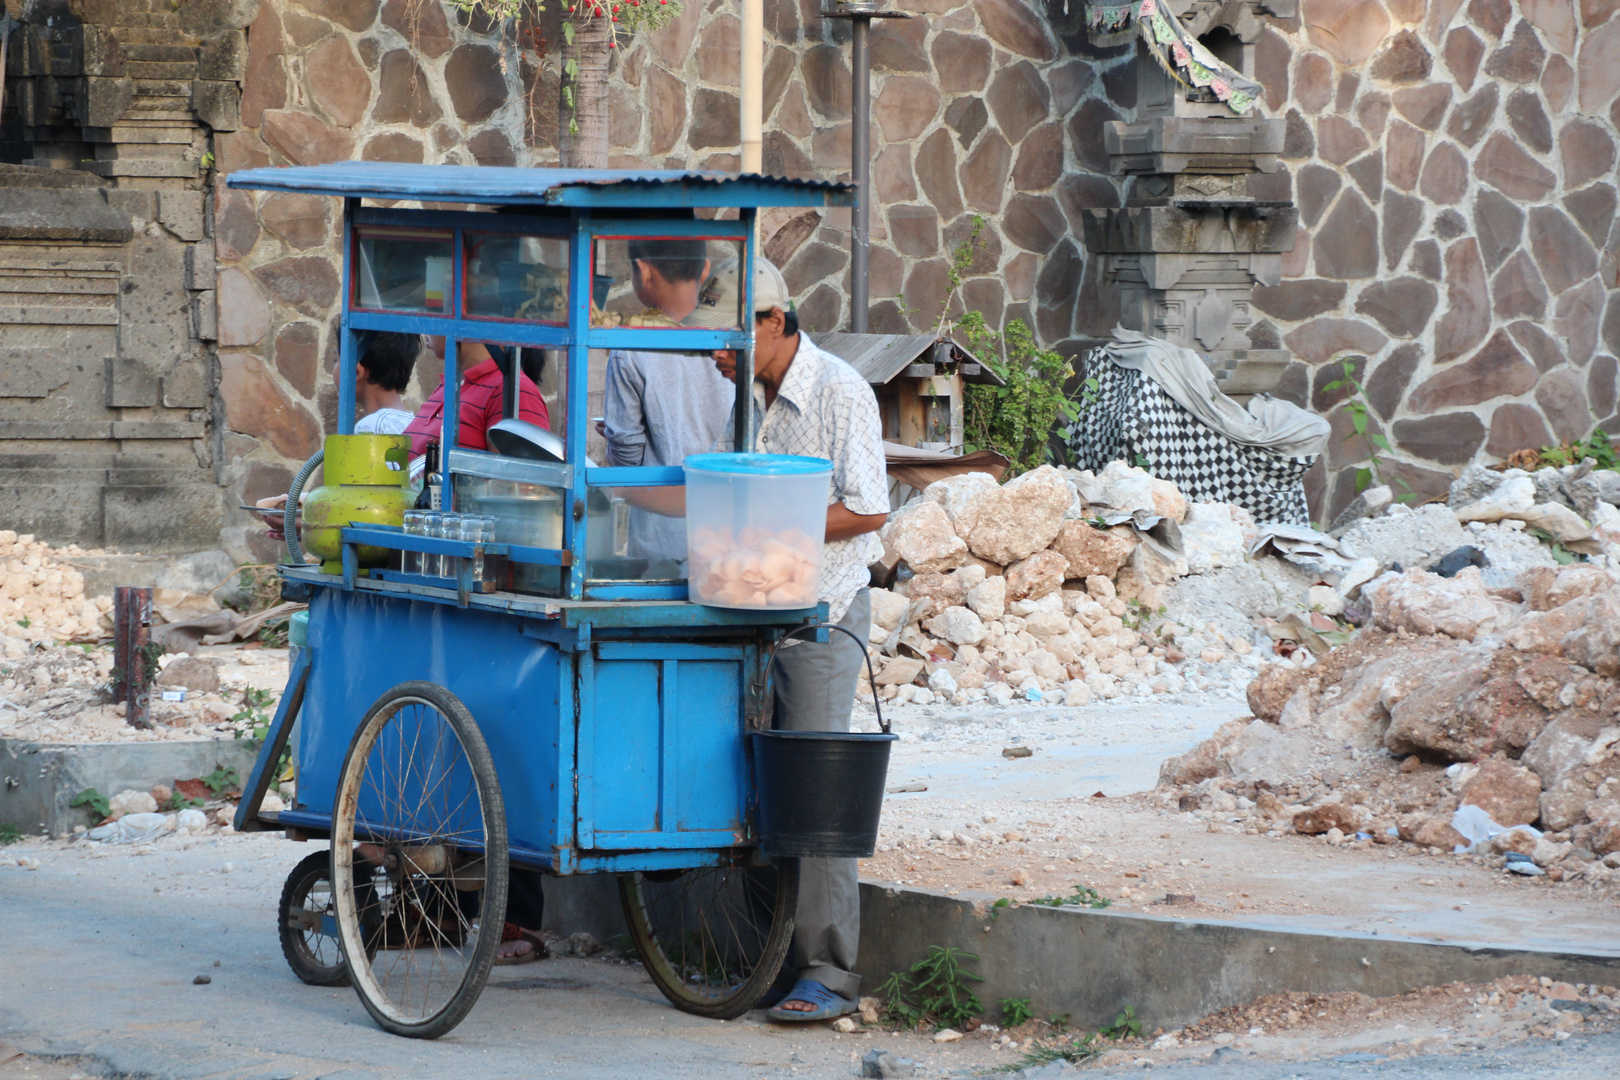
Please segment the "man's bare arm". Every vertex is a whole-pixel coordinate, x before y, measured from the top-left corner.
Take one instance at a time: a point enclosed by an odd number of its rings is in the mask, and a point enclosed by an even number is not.
[[[888,514],[862,515],[849,510],[842,501],[831,505],[828,509],[825,540],[829,542],[849,539],[881,529],[888,520]]]

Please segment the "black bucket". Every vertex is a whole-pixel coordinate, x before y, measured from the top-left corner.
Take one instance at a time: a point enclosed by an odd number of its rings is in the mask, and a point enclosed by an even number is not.
[[[866,858],[874,855],[891,747],[897,739],[882,715],[865,643],[847,629],[834,625],[825,627],[850,637],[863,651],[881,733],[852,733],[825,731],[755,731],[750,733],[759,797],[759,821],[762,852],[768,856]],[[764,695],[769,695],[769,676],[780,641],[767,661]],[[818,627],[810,626],[790,632],[787,638]]]
[[[752,733],[752,750],[759,790],[759,821],[763,852],[768,856],[869,858],[875,850],[891,745],[898,736],[888,733],[761,731]]]

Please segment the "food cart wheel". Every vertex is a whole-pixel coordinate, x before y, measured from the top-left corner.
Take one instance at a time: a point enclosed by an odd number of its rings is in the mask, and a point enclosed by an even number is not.
[[[799,865],[796,859],[782,859],[761,867],[722,867],[624,874],[619,880],[625,918],[645,968],[662,993],[680,1010],[708,1018],[732,1019],[752,1009],[776,979],[791,942],[799,885]]]
[[[450,1031],[465,1017],[483,989],[500,942],[508,890],[508,840],[502,799],[491,754],[468,709],[444,687],[416,680],[393,687],[372,706],[351,742],[339,779],[332,831],[332,872],[339,937],[352,982],[365,1008],[382,1029],[406,1037],[435,1038]]]
[[[283,954],[293,972],[306,984],[318,986],[347,986],[350,980],[334,927],[335,905],[331,879],[329,850],[321,850],[311,854],[297,864],[286,879],[278,908],[278,930]]]

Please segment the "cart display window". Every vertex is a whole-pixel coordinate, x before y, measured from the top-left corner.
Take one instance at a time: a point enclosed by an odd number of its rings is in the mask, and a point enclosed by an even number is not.
[[[353,276],[353,306],[358,309],[411,312],[449,316],[454,283],[454,254],[451,231],[386,227],[359,227],[355,229]]]
[[[549,325],[565,325],[567,321],[569,246],[566,238],[469,231],[464,233],[465,269],[465,315],[470,318],[521,320]]]
[[[594,242],[594,291],[591,318],[592,327],[664,329],[692,328],[742,330],[739,301],[731,303],[728,310],[719,310],[721,294],[737,298],[736,269],[743,252],[743,242],[735,238],[659,236],[633,237],[601,236]],[[659,302],[662,294],[695,284],[704,295],[694,295],[695,306],[686,312],[672,312]],[[718,275],[729,288],[718,288],[722,281],[710,280]]]

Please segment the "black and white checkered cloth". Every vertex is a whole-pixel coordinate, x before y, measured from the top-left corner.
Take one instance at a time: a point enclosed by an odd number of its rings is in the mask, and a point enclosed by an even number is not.
[[[1319,455],[1290,457],[1234,442],[1204,425],[1143,372],[1118,367],[1098,348],[1082,360],[1080,375],[1098,380],[1098,399],[1088,404],[1078,400],[1078,416],[1064,434],[1068,463],[1075,468],[1100,472],[1113,460],[1142,466],[1158,478],[1173,482],[1190,501],[1236,504],[1248,510],[1258,523],[1311,524],[1302,479]]]

